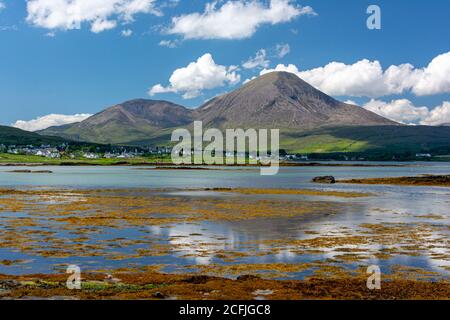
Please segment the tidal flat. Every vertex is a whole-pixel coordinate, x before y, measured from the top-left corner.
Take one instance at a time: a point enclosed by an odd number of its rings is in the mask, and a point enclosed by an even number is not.
[[[52,168],[53,175],[27,175],[0,173],[0,246],[0,298],[141,299],[437,299],[449,298],[450,252],[450,189],[425,186],[408,187],[371,185],[350,185],[318,186],[310,183],[311,177],[326,173],[340,178],[373,176],[376,168],[347,169],[330,166],[325,173],[322,168],[285,168],[275,179],[260,177],[257,171],[227,169],[209,172],[175,171],[142,171],[131,168]],[[68,275],[64,273],[69,265],[80,266],[83,281],[81,290],[68,290],[65,285]],[[382,273],[382,290],[367,290],[367,267],[378,265]],[[392,171],[398,177],[410,170],[426,170],[415,167],[399,169],[384,167],[379,175]],[[440,173],[448,168],[432,167],[428,173]],[[73,184],[59,185],[61,177]],[[21,183],[35,178],[36,183]],[[135,187],[125,186],[132,182]]]
[[[424,186],[435,186],[450,187],[450,175],[421,175],[423,176],[407,177],[400,177],[378,178],[371,178],[359,179],[343,180],[339,181],[340,183],[361,184],[372,184],[389,185]]]

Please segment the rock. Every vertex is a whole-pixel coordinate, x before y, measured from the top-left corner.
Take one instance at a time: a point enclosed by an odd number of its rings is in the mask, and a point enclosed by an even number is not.
[[[0,288],[7,289],[16,288],[20,286],[21,285],[20,282],[19,282],[15,280],[0,280]]]
[[[252,293],[255,297],[253,298],[256,300],[266,300],[267,298],[267,296],[271,295],[275,292],[271,290],[264,290],[258,289],[260,290],[256,290]]]
[[[11,293],[11,290],[1,289],[0,287],[0,296],[7,295]]]
[[[312,182],[316,183],[331,184],[335,184],[336,182],[335,178],[332,176],[320,176],[322,177],[317,177],[313,178]]]
[[[246,281],[259,280],[260,278],[259,276],[251,275],[241,275],[243,276],[238,276],[237,279],[239,281]]]
[[[207,276],[197,275],[190,277],[185,280],[185,282],[196,284],[204,284],[210,280],[211,278]]]
[[[160,292],[155,292],[153,295],[154,298],[163,299],[165,298],[165,295]]]
[[[120,279],[116,278],[114,278],[111,274],[107,274],[105,277],[106,282],[115,283],[120,283],[121,281]]]
[[[263,290],[259,289],[259,290],[254,291],[252,294],[257,296],[262,295],[262,296],[271,295],[274,293],[272,290]]]

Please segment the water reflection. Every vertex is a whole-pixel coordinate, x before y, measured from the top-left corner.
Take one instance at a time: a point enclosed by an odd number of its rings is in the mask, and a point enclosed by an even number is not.
[[[450,266],[449,250],[450,200],[450,189],[429,187],[363,186],[345,185],[323,186],[314,185],[309,182],[312,177],[320,175],[333,175],[338,178],[355,178],[431,174],[450,174],[450,164],[425,164],[420,166],[394,168],[388,167],[368,168],[322,167],[282,168],[280,175],[273,177],[260,177],[257,171],[248,170],[180,171],[151,171],[122,167],[107,168],[101,167],[58,167],[50,168],[55,174],[43,177],[35,175],[0,173],[0,185],[12,187],[42,186],[60,188],[137,188],[168,189],[159,193],[186,201],[194,199],[218,199],[225,202],[247,199],[296,201],[299,205],[324,203],[330,206],[309,215],[303,215],[293,218],[260,218],[256,220],[223,221],[205,221],[122,229],[106,228],[91,236],[89,244],[107,240],[109,244],[118,238],[131,239],[146,239],[148,243],[112,248],[111,252],[131,255],[138,249],[150,249],[154,243],[168,246],[168,252],[163,255],[145,255],[114,260],[105,255],[56,258],[29,254],[5,247],[0,248],[0,260],[17,260],[22,262],[11,266],[0,264],[0,273],[19,273],[52,272],[57,265],[77,264],[86,269],[100,269],[152,265],[168,265],[167,270],[181,266],[214,264],[299,263],[318,261],[330,261],[346,253],[365,254],[362,258],[354,261],[334,262],[354,266],[362,264],[379,264],[384,271],[397,264],[428,269],[448,275]],[[382,243],[392,235],[383,233],[370,235],[368,243],[351,244],[351,238],[367,231],[362,225],[396,226],[426,229],[421,237],[421,246],[412,254],[397,253],[385,258],[376,257],[392,247]],[[263,188],[302,188],[373,193],[374,196],[359,198],[315,197],[300,195],[246,195],[190,190],[197,188],[212,188],[216,187]],[[298,245],[297,241],[327,237],[349,237],[349,243],[326,246],[312,246],[308,249]],[[7,227],[7,222],[11,217],[27,219],[27,213],[20,212],[1,212],[0,217],[3,227]],[[72,235],[59,230],[58,236],[65,239],[76,238]],[[294,275],[301,278],[309,273],[298,272]],[[52,203],[62,200],[49,198],[47,202]]]

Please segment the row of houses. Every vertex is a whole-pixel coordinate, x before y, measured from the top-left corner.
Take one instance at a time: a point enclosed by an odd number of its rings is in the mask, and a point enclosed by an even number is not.
[[[31,145],[25,146],[17,146],[13,145],[8,147],[4,146],[0,146],[0,150],[1,149],[10,154],[20,154],[40,156],[55,159],[60,158],[61,154],[60,149],[64,149],[67,147],[64,145],[59,146],[59,148],[55,147],[52,147],[48,145],[35,146]]]
[[[87,159],[95,159],[106,158],[111,159],[115,158],[120,159],[128,159],[143,155],[143,151],[135,150],[131,151],[124,149],[114,152],[83,152],[79,151],[69,152],[66,144],[64,144],[54,147],[47,145],[35,146],[31,145],[23,146],[18,146],[14,145],[8,146],[1,144],[0,147],[0,152],[18,155],[31,155],[44,157],[54,159],[58,159],[64,156],[71,158],[76,158],[81,157]]]

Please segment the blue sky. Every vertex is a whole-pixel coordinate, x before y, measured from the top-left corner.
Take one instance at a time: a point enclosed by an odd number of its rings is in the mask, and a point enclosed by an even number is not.
[[[344,101],[349,100],[388,117],[407,123],[439,124],[440,120],[450,122],[450,70],[450,39],[450,2],[441,0],[429,1],[302,0],[292,1],[287,0],[219,1],[213,7],[211,1],[89,0],[100,4],[92,9],[82,7],[75,17],[62,4],[71,2],[67,0],[0,0],[0,44],[0,124],[10,125],[18,120],[27,121],[50,114],[93,114],[111,105],[133,98],[149,98],[169,100],[190,107],[198,106],[210,98],[238,87],[246,80],[283,65],[276,69],[293,71],[320,89]],[[366,25],[367,9],[373,3],[381,8],[381,30],[369,30]],[[209,69],[215,78],[195,80],[205,69]],[[391,65],[395,66],[395,79],[384,73]],[[149,90],[159,83],[161,88],[150,98]],[[260,60],[248,61],[259,53]],[[238,14],[244,11],[251,14],[242,17]],[[381,68],[381,75],[377,75],[377,66]],[[168,81],[173,73],[176,80]],[[328,65],[333,62],[343,63],[339,65]],[[81,5],[88,0],[77,0]],[[45,15],[43,9],[54,15]],[[210,11],[205,13],[207,3]]]

